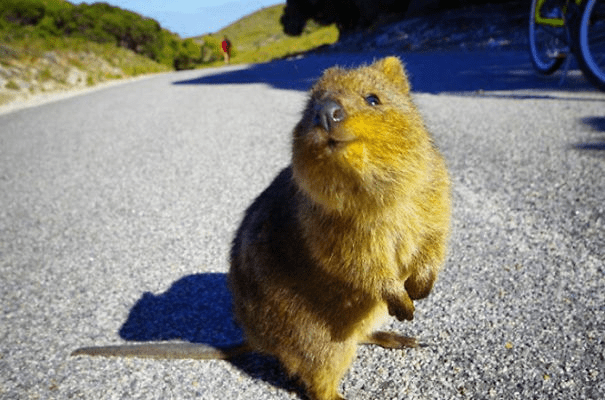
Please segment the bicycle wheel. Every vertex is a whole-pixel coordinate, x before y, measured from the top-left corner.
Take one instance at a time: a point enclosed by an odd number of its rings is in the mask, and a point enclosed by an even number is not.
[[[567,35],[563,26],[559,27],[537,22],[535,17],[536,13],[537,0],[532,0],[529,22],[529,45],[532,64],[539,73],[546,75],[552,74],[561,66],[567,55]],[[547,18],[562,18],[562,13],[561,8],[557,1],[551,0],[546,0],[542,6],[540,14]]]
[[[588,80],[596,87],[600,90],[605,91],[605,0],[587,0],[582,12],[577,41],[578,57],[578,62],[581,69]]]

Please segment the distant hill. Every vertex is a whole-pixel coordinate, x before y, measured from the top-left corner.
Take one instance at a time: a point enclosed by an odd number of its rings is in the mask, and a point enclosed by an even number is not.
[[[334,26],[322,27],[310,21],[301,36],[292,37],[285,34],[279,21],[285,7],[285,3],[261,9],[244,17],[215,33],[192,38],[206,48],[205,62],[215,65],[221,63],[222,57],[220,50],[220,43],[226,35],[232,43],[234,50],[232,57],[232,63],[252,63],[265,62],[277,58],[306,51],[319,46],[336,42],[338,38],[338,29]]]
[[[26,98],[33,94],[90,86],[103,81],[148,73],[195,67],[200,60],[201,48],[192,40],[183,40],[177,35],[162,28],[158,22],[135,13],[102,3],[76,5],[64,0],[0,0],[0,104]]]

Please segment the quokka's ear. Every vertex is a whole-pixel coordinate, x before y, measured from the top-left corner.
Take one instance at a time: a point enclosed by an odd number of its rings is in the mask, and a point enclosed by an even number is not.
[[[377,61],[372,64],[372,66],[380,71],[392,82],[397,85],[401,87],[405,93],[409,93],[410,89],[410,86],[407,74],[403,65],[398,57],[390,56]]]

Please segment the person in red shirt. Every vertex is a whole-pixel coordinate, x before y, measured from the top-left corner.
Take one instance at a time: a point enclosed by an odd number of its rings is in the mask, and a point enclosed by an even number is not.
[[[225,63],[228,64],[230,63],[231,51],[231,43],[227,37],[225,35],[224,39],[221,44],[224,55]]]

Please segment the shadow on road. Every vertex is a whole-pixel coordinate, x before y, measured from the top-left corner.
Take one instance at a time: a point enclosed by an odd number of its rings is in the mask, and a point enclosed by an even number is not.
[[[547,77],[540,76],[534,71],[526,51],[504,51],[497,52],[408,53],[399,55],[406,64],[414,91],[424,93],[454,93],[484,91],[539,90],[563,90],[568,92],[595,91],[578,70],[571,70],[563,84],[559,87],[560,73]],[[178,85],[213,85],[263,83],[279,89],[307,91],[324,69],[336,65],[351,67],[362,65],[389,54],[372,53],[368,54],[345,54],[311,55],[288,60],[280,60],[262,64],[251,65],[246,68],[238,67],[228,67],[223,71],[201,71],[199,78],[174,82]]]
[[[208,345],[214,347],[227,347],[241,343],[243,339],[242,331],[234,322],[231,307],[231,295],[227,287],[227,278],[225,273],[203,273],[184,277],[173,283],[169,290],[161,294],[144,293],[132,308],[128,317],[118,333],[125,341],[150,342],[172,340],[180,340]],[[261,379],[272,385],[293,391],[301,391],[296,383],[286,376],[277,360],[251,352],[228,361],[253,378]]]
[[[596,150],[605,151],[605,138],[602,134],[605,134],[605,116],[594,116],[592,117],[586,117],[581,119],[580,122],[590,127],[592,131],[602,135],[599,137],[595,138],[591,138],[589,141],[573,144],[573,148],[577,150]]]
[[[605,133],[605,116],[595,116],[591,117],[586,117],[581,120],[584,124],[589,126],[595,131]]]

